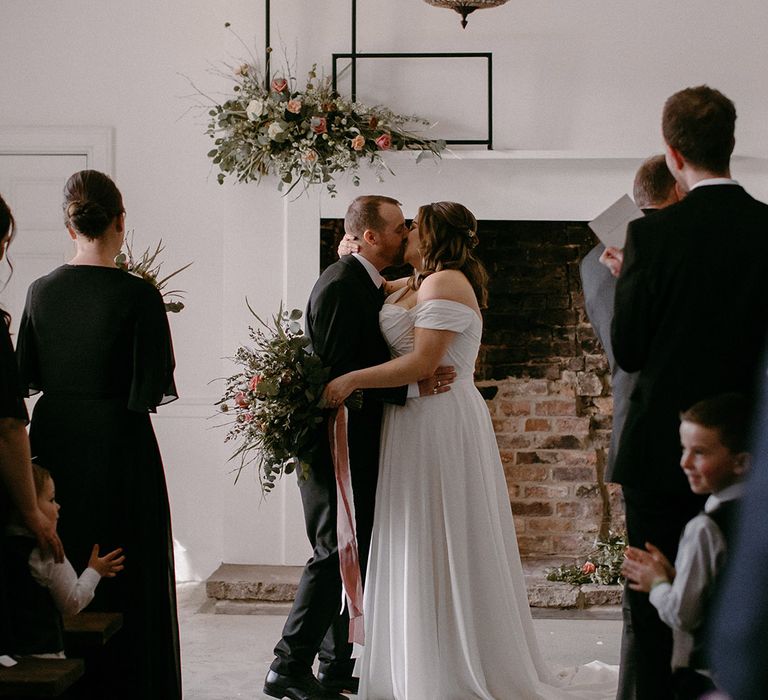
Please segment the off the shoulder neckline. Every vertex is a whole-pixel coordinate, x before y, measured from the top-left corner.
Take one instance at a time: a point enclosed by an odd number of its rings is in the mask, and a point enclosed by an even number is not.
[[[411,313],[423,305],[433,302],[438,302],[455,305],[467,310],[480,320],[482,320],[480,315],[475,310],[475,309],[464,303],[447,299],[431,299],[420,302],[409,308],[393,303],[385,304],[384,307],[393,307],[398,308],[407,313]]]

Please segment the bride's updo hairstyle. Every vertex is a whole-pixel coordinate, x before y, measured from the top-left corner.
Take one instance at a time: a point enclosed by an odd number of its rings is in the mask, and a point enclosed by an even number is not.
[[[485,309],[488,299],[488,275],[483,264],[472,251],[478,244],[476,218],[465,206],[454,202],[439,202],[421,206],[418,211],[419,245],[422,258],[422,270],[414,275],[413,282],[414,289],[418,289],[423,279],[434,272],[451,269],[461,271],[472,285],[480,307]]]
[[[115,219],[124,212],[122,197],[117,187],[109,176],[94,170],[84,170],[76,173],[69,178],[64,188],[64,197],[63,208],[66,225],[78,233],[92,240],[100,237]]]

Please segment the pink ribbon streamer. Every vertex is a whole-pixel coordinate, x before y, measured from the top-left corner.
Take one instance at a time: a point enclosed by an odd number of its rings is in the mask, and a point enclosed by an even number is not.
[[[364,645],[363,595],[362,583],[356,534],[355,513],[350,467],[347,434],[347,421],[348,415],[346,407],[342,405],[332,416],[329,424],[330,442],[335,471],[337,490],[337,543],[342,584],[348,603],[349,619],[349,642]]]

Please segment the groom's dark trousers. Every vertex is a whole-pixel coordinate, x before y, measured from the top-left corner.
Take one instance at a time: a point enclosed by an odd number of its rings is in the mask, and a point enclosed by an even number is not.
[[[270,669],[285,675],[303,675],[310,672],[315,656],[319,657],[320,671],[331,677],[349,677],[353,671],[352,646],[348,641],[348,614],[341,612],[342,591],[336,533],[336,486],[328,439],[328,427],[325,421],[317,432],[318,452],[310,467],[308,480],[299,482],[307,534],[314,551],[304,569],[293,606],[285,624],[282,638],[275,648],[276,658]],[[360,262],[352,256],[345,256],[324,271],[312,290],[306,313],[306,331],[311,341],[313,350],[331,370],[331,379],[347,372],[388,361],[391,355],[379,329],[378,313],[383,303],[383,291],[377,288]],[[349,412],[348,439],[361,573],[365,576],[372,529],[377,479],[382,409],[382,400],[404,404],[407,391],[406,386],[395,389],[365,391],[362,410]]]
[[[735,391],[752,396],[768,321],[768,206],[752,198],[736,183],[697,186],[681,202],[629,223],[622,273],[618,277],[611,335],[615,359],[624,370],[640,374],[632,392],[612,478],[624,487],[629,543],[640,548],[649,540],[673,560],[684,521],[695,515],[698,505],[680,467],[679,413],[704,398]],[[618,697],[642,700],[664,700],[671,697],[671,635],[644,594],[630,592],[629,607],[634,643],[634,674],[623,674]]]

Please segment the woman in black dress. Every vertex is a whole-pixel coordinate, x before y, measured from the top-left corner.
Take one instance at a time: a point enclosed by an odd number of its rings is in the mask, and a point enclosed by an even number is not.
[[[181,697],[180,664],[170,515],[163,468],[149,413],[177,397],[173,379],[174,359],[162,297],[153,285],[116,267],[114,259],[123,244],[125,215],[121,194],[109,176],[88,169],[71,176],[64,189],[64,212],[67,229],[77,248],[74,259],[30,285],[19,332],[17,354],[22,382],[30,393],[44,392],[34,409],[30,434],[33,452],[53,476],[62,508],[59,530],[67,554],[76,570],[85,568],[92,545],[98,542],[103,552],[122,546],[127,557],[123,575],[102,583],[89,609],[124,613],[123,628],[109,645],[111,684],[104,697],[174,700]]]
[[[4,526],[8,510],[12,507],[23,515],[26,525],[36,536],[41,547],[51,552],[57,562],[63,560],[62,546],[56,533],[56,524],[45,517],[39,508],[32,476],[29,442],[25,427],[28,418],[8,327],[10,323],[10,315],[0,307],[0,528]],[[2,573],[4,569],[2,545],[5,538],[0,537],[0,656],[13,648],[6,624],[8,618],[5,612],[6,599]],[[0,195],[0,259],[1,261],[14,235],[14,221],[10,209]]]

